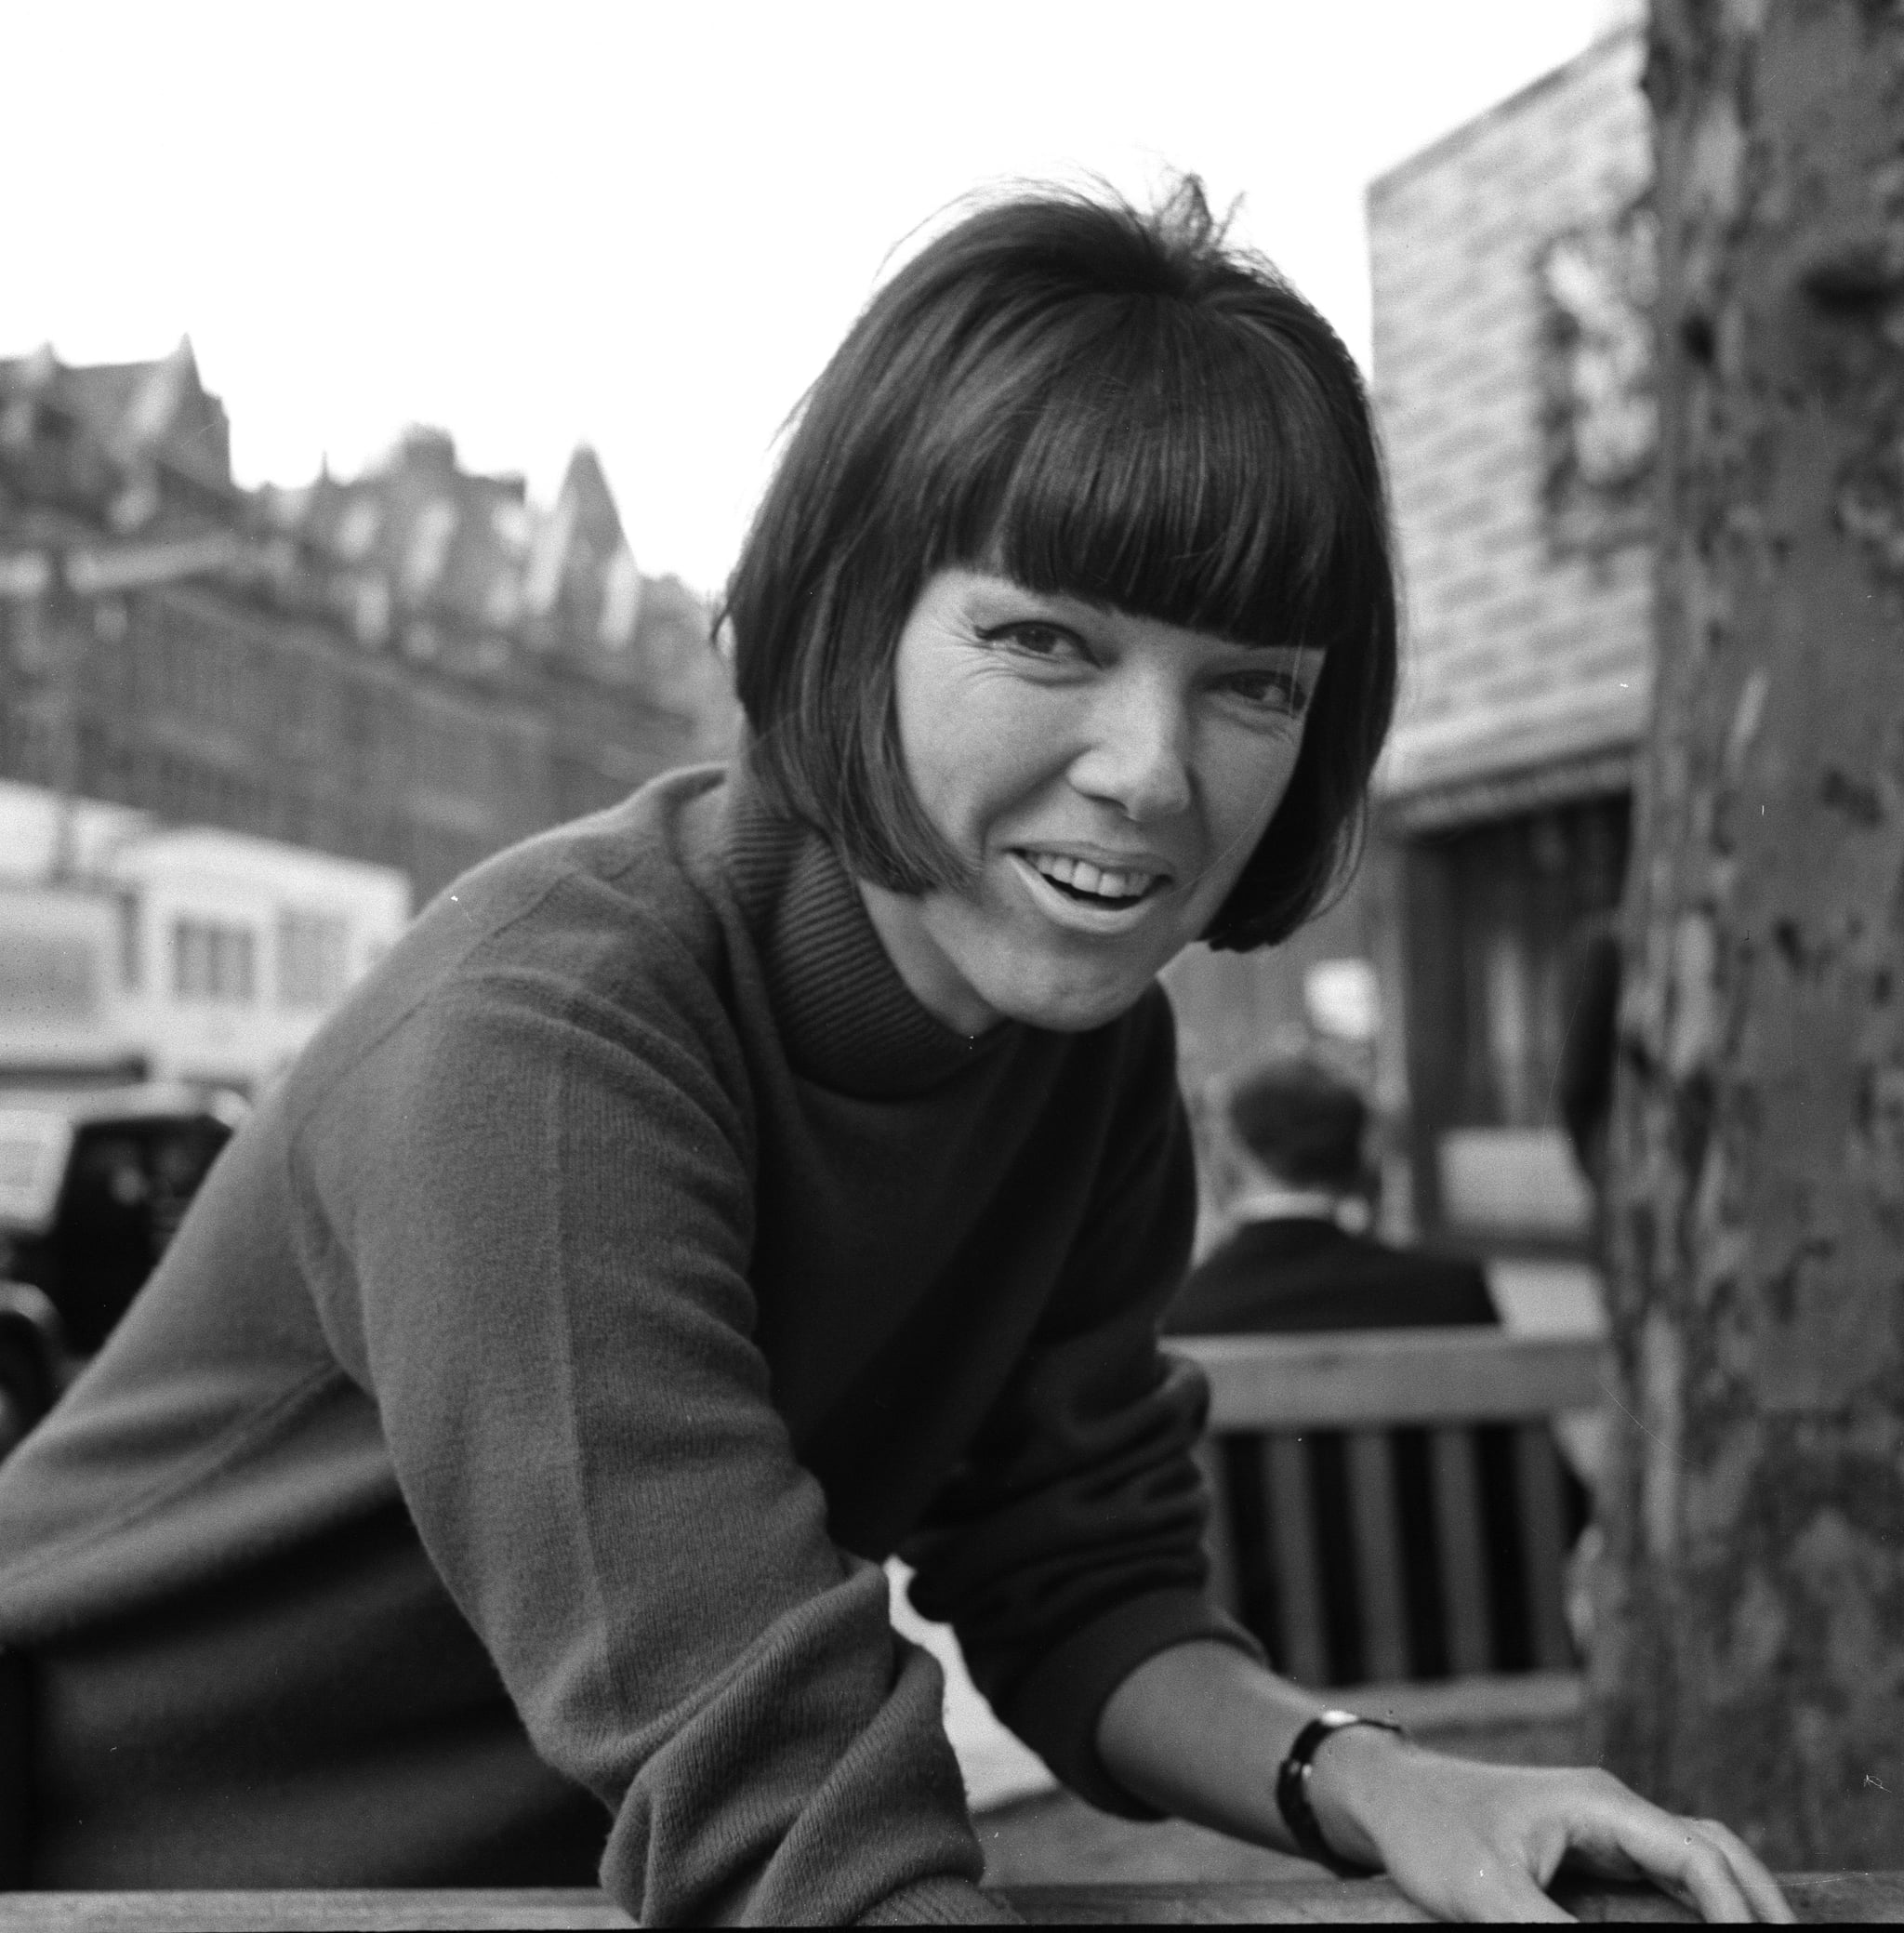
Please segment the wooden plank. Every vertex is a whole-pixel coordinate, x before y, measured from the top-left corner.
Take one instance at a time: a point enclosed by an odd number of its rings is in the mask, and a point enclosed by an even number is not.
[[[1277,1435],[1266,1437],[1262,1445],[1263,1468],[1280,1610],[1281,1652],[1271,1660],[1277,1670],[1302,1684],[1322,1685],[1329,1671],[1316,1535],[1311,1515],[1308,1447],[1298,1437]]]
[[[1285,1923],[1408,1924],[1427,1921],[1431,1916],[1412,1907],[1387,1880],[1338,1881],[1319,1878],[1310,1881],[1141,1883],[1001,1887],[1000,1896],[1030,1925],[1253,1925]]]
[[[1433,1917],[1408,1902],[1386,1878],[1360,1880],[1257,1881],[1009,1887],[1001,1895],[1032,1925],[1109,1925],[1422,1923]],[[1896,1922],[1904,1917],[1904,1872],[1781,1874],[1778,1881],[1800,1922]],[[1561,1876],[1550,1889],[1556,1901],[1579,1921],[1697,1924],[1699,1915],[1652,1887]]]
[[[1514,1454],[1527,1582],[1533,1656],[1537,1669],[1564,1669],[1575,1662],[1573,1642],[1565,1613],[1564,1575],[1567,1552],[1564,1519],[1565,1503],[1557,1455],[1550,1430],[1543,1424],[1524,1424],[1514,1431]]]
[[[1407,1626],[1406,1588],[1402,1572],[1402,1542],[1389,1442],[1385,1430],[1361,1430],[1349,1434],[1346,1446],[1351,1501],[1351,1526],[1357,1581],[1357,1614],[1361,1628],[1363,1674],[1371,1679],[1405,1677],[1410,1667]]]
[[[630,1928],[638,1924],[596,1888],[339,1889],[41,1893],[0,1894],[0,1933],[503,1933],[503,1929],[575,1929],[575,1933]]]
[[[0,1933],[484,1933],[493,1928],[623,1929],[636,1924],[593,1889],[412,1889],[392,1890],[0,1893]],[[1001,1887],[995,1893],[1033,1924],[1419,1923],[1428,1918],[1385,1879],[1339,1881],[1318,1877],[1313,1880],[1041,1886]],[[1904,1872],[1780,1873],[1779,1883],[1801,1921],[1896,1923],[1904,1918]],[[1581,1920],[1686,1923],[1697,1917],[1654,1888],[1563,1878],[1552,1888],[1556,1900]]]
[[[1212,1602],[1234,1614],[1241,1609],[1236,1560],[1235,1525],[1228,1481],[1223,1455],[1215,1438],[1207,1436],[1198,1442],[1193,1453],[1207,1486],[1210,1503],[1210,1512],[1205,1533],[1205,1546],[1210,1566],[1207,1592]]]
[[[1598,1406],[1606,1397],[1606,1344],[1597,1338],[1577,1335],[1519,1336],[1478,1326],[1297,1335],[1171,1337],[1169,1347],[1204,1369],[1211,1386],[1210,1429],[1214,1432],[1489,1421],[1515,1421]]]
[[[1473,1429],[1454,1424],[1431,1431],[1429,1438],[1444,1613],[1450,1668],[1459,1676],[1488,1671],[1494,1662],[1495,1647],[1488,1589],[1477,1450]]]

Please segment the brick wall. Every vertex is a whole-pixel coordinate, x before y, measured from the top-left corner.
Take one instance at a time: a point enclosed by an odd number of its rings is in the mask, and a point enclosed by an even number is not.
[[[1402,713],[1382,768],[1382,792],[1394,801],[1633,744],[1645,721],[1650,664],[1650,554],[1629,523],[1597,544],[1567,539],[1551,503],[1552,313],[1541,288],[1541,252],[1569,232],[1602,229],[1644,193],[1651,171],[1646,108],[1637,86],[1644,47],[1637,29],[1607,35],[1573,61],[1379,179],[1369,189],[1376,405],[1386,443],[1403,566],[1408,623]]]

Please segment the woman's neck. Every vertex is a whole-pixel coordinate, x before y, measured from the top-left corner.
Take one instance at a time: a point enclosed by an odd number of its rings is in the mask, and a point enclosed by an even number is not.
[[[932,938],[920,917],[921,901],[917,895],[900,894],[862,879],[854,879],[867,916],[895,972],[912,995],[936,1020],[972,1041],[999,1024],[1001,1017],[956,971]]]

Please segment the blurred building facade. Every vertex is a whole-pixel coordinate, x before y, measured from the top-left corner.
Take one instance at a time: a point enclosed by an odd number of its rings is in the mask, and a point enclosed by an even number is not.
[[[1648,505],[1655,437],[1651,341],[1650,127],[1639,85],[1644,36],[1622,27],[1567,65],[1392,170],[1369,188],[1376,404],[1386,445],[1408,610],[1403,708],[1380,775],[1377,854],[1365,886],[1384,986],[1383,1099],[1408,1130],[1394,1173],[1420,1232],[1505,1247],[1579,1246],[1590,1208],[1559,1123],[1555,1086],[1584,946],[1616,911],[1627,862],[1633,775],[1651,695],[1652,561]]]
[[[1638,25],[1619,26],[1580,57],[1397,165],[1368,189],[1376,405],[1390,476],[1406,613],[1401,708],[1376,784],[1376,809],[1363,865],[1348,892],[1323,918],[1266,955],[1184,954],[1167,972],[1204,1173],[1204,1239],[1221,1228],[1224,1138],[1214,1121],[1227,1083],[1267,1053],[1317,1053],[1365,1085],[1382,1125],[1382,1220],[1391,1232],[1505,1254],[1582,1253],[1592,1208],[1560,1124],[1555,1079],[1586,940],[1611,920],[1622,890],[1630,837],[1632,778],[1650,702],[1652,588],[1648,507],[1652,468],[1650,128],[1639,82],[1645,45]]]
[[[172,826],[137,809],[66,798],[45,788],[0,781],[0,1087],[69,1087],[152,1079],[254,1094],[291,1061],[332,1005],[399,937],[411,911],[409,882],[402,871],[211,827]]]
[[[639,573],[599,464],[578,449],[552,509],[531,505],[521,478],[469,475],[443,432],[415,430],[370,474],[289,490],[240,491],[231,481],[227,418],[184,344],[159,363],[66,368],[47,351],[0,364],[0,778],[403,871],[421,901],[481,856],[533,831],[614,801],[661,769],[726,749],[734,712],[703,607],[681,585]]]

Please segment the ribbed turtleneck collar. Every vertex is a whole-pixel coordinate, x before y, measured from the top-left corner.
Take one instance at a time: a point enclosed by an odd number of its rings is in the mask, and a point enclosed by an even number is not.
[[[756,936],[788,1061],[800,1075],[831,1089],[866,1098],[895,1098],[926,1091],[986,1057],[1021,1029],[1008,1021],[972,1041],[934,1017],[907,988],[881,944],[855,884],[826,838],[807,825],[771,812],[742,762],[729,776],[725,840],[729,879],[748,925]]]

